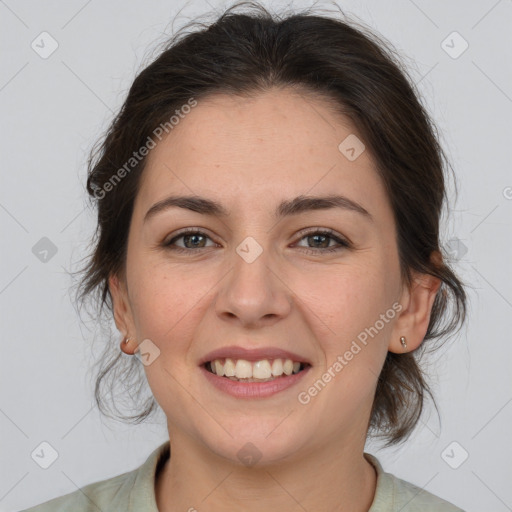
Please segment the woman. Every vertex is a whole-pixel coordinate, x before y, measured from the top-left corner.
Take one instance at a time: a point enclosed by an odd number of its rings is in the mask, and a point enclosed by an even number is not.
[[[132,368],[142,365],[154,398],[166,414],[170,441],[157,448],[139,468],[29,509],[33,511],[264,511],[455,511],[459,508],[384,471],[377,458],[363,451],[368,435],[382,438],[390,445],[405,441],[416,425],[429,390],[417,361],[425,345],[454,331],[465,319],[465,294],[462,284],[443,259],[439,239],[439,218],[445,199],[444,173],[445,159],[433,126],[405,72],[382,41],[347,22],[302,13],[278,20],[254,4],[252,13],[242,14],[230,9],[213,24],[186,35],[182,33],[135,80],[124,104],[91,162],[87,186],[98,207],[98,239],[83,279],[82,299],[98,291],[123,336],[120,349],[132,358]],[[144,419],[157,407],[154,400],[137,418]],[[113,366],[100,373],[96,391]]]

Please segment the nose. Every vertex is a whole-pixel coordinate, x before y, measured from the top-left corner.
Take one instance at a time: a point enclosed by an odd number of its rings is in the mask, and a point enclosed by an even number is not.
[[[254,328],[272,325],[287,316],[291,310],[292,294],[286,283],[286,278],[276,264],[272,262],[268,251],[264,250],[254,261],[249,262],[235,252],[233,259],[233,266],[226,279],[222,280],[215,303],[216,313],[224,321],[229,321],[245,328]]]

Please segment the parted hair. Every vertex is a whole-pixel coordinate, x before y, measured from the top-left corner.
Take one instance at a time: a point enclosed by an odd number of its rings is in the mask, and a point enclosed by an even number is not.
[[[367,433],[380,438],[390,445],[405,441],[417,424],[428,396],[433,397],[420,361],[426,354],[460,329],[466,317],[466,296],[463,284],[448,263],[440,238],[440,222],[447,199],[446,186],[448,171],[453,171],[441,145],[438,132],[406,67],[391,44],[359,22],[348,21],[346,16],[315,15],[310,9],[284,15],[271,13],[256,2],[238,2],[207,23],[193,21],[166,40],[157,57],[136,76],[122,106],[105,133],[90,152],[86,187],[92,205],[97,211],[97,224],[86,264],[81,268],[77,297],[80,304],[91,301],[98,316],[112,317],[113,307],[108,281],[110,275],[123,276],[131,217],[146,159],[141,157],[112,187],[112,176],[132,158],[133,152],[145,145],[157,127],[168,122],[173,113],[192,98],[197,102],[211,94],[256,95],[275,87],[299,88],[329,100],[332,108],[350,119],[371,156],[382,179],[394,214],[401,274],[405,284],[411,285],[413,272],[434,275],[442,281],[435,299],[424,341],[416,351],[399,354],[388,352],[378,381]],[[105,339],[104,353],[96,362],[95,401],[103,415],[139,424],[158,408],[150,393],[144,401],[141,396],[148,386],[138,358],[125,356],[109,334]],[[121,414],[116,406],[114,388],[119,385],[133,399],[137,415]],[[430,258],[436,250],[445,256],[437,260]]]

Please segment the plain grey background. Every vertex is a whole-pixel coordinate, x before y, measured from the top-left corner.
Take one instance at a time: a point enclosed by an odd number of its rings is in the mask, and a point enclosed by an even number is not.
[[[72,491],[87,484],[123,473],[141,465],[153,449],[168,438],[164,417],[136,427],[103,420],[94,405],[90,370],[92,329],[81,324],[70,298],[71,280],[67,272],[76,270],[94,230],[94,212],[88,210],[84,192],[86,155],[122,103],[136,72],[149,62],[142,59],[170,32],[174,16],[183,9],[175,24],[176,29],[195,17],[232,4],[209,1],[98,1],[45,2],[0,0],[1,75],[0,88],[2,168],[0,194],[0,219],[2,230],[0,293],[2,328],[0,386],[0,511],[15,511]],[[469,284],[469,319],[465,329],[432,359],[429,369],[442,420],[440,425],[435,414],[427,414],[409,442],[402,447],[384,451],[371,442],[366,449],[380,459],[385,469],[456,504],[469,512],[512,510],[510,425],[512,420],[511,349],[512,280],[511,271],[512,178],[509,153],[512,137],[512,62],[511,53],[512,1],[450,1],[397,0],[385,2],[373,1],[338,1],[338,5],[352,18],[358,18],[392,42],[405,58],[438,127],[458,178],[459,196],[451,194],[450,221],[443,226],[443,238],[460,276]],[[58,458],[45,470],[30,456],[45,441],[58,452]],[[263,3],[280,12],[284,2]],[[297,2],[291,8],[311,5]],[[329,10],[328,1],[318,6]]]

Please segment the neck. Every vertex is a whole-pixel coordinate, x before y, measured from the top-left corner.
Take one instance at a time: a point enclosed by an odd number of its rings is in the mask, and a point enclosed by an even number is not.
[[[368,512],[373,500],[376,486],[376,473],[374,467],[363,457],[364,439],[327,444],[308,453],[303,450],[294,454],[293,459],[260,466],[247,467],[218,456],[193,442],[191,438],[174,433],[171,439],[171,455],[157,476],[155,488],[158,512],[196,511],[205,512],[218,512],[226,509],[253,512],[272,510],[291,512],[299,509],[323,512]]]

